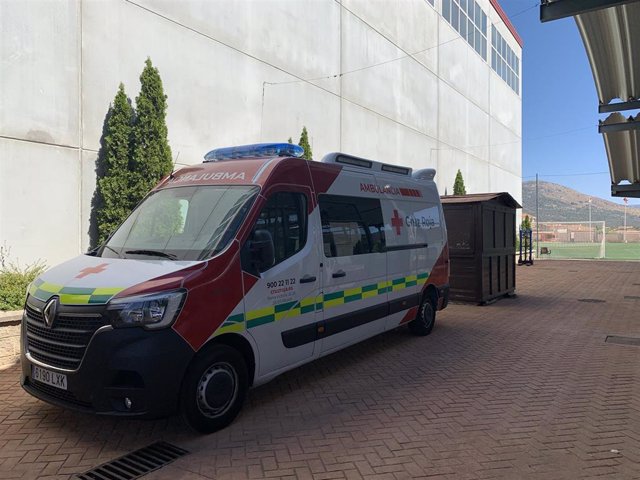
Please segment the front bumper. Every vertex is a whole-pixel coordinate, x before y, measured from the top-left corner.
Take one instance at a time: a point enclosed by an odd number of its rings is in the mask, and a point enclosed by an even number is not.
[[[177,409],[182,379],[194,353],[190,346],[172,329],[149,331],[139,328],[114,329],[109,326],[101,327],[91,338],[79,367],[72,371],[49,366],[31,357],[25,339],[25,321],[23,319],[21,363],[22,367],[21,384],[28,393],[44,401],[71,409],[92,413],[112,415],[125,415],[155,418],[173,414]],[[48,370],[65,374],[67,378],[67,391],[31,379],[33,364]],[[130,408],[125,403],[125,397],[131,401]]]

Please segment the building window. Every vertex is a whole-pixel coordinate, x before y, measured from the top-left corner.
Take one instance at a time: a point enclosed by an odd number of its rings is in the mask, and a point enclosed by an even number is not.
[[[483,59],[487,60],[487,16],[475,0],[443,0],[443,16],[477,52]]]
[[[493,70],[519,95],[520,83],[520,60],[513,50],[509,47],[507,43],[494,26],[492,26],[492,52],[491,65]]]

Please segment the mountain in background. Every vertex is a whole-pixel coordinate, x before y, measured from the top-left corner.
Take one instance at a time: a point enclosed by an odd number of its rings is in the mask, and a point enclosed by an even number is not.
[[[552,221],[567,222],[589,222],[589,211],[588,200],[592,198],[591,211],[592,221],[606,221],[606,228],[615,228],[624,225],[624,205],[620,205],[613,202],[596,197],[592,197],[562,185],[541,181],[539,185],[538,197],[539,201],[539,221],[544,222]],[[536,215],[536,186],[535,181],[528,181],[522,183],[523,203],[523,214]],[[632,226],[640,228],[640,206],[627,206],[627,226]]]

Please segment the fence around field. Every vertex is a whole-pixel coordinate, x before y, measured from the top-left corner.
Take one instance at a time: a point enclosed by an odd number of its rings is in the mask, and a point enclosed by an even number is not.
[[[546,247],[550,253],[546,253],[538,254],[538,259],[593,259],[616,260],[636,260],[640,261],[640,243],[614,243],[606,242],[605,247],[605,254],[603,258],[599,256],[599,252],[600,248],[590,244],[561,245],[551,242],[539,242],[539,251],[544,252],[541,247]]]
[[[533,229],[533,240],[538,259],[590,259],[613,260],[640,260],[640,231],[624,231],[607,229],[603,221],[593,222],[542,222]]]

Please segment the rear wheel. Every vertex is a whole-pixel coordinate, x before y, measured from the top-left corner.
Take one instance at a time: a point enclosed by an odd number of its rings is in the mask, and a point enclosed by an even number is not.
[[[435,323],[436,309],[436,299],[431,295],[426,295],[422,303],[419,308],[416,318],[408,324],[409,329],[414,335],[421,336],[425,336],[431,333]]]
[[[181,413],[188,424],[197,431],[203,433],[212,433],[225,427],[233,421],[240,411],[248,389],[248,374],[246,364],[241,354],[236,350],[226,345],[215,345],[198,356],[188,370],[183,385],[181,395]]]

